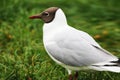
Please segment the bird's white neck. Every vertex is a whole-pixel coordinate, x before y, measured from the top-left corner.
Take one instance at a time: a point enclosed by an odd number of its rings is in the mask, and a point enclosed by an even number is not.
[[[49,33],[53,31],[53,32],[61,29],[67,26],[67,22],[66,17],[64,13],[61,9],[58,9],[56,12],[55,17],[52,22],[48,23],[45,23],[43,27],[43,32],[45,33]]]

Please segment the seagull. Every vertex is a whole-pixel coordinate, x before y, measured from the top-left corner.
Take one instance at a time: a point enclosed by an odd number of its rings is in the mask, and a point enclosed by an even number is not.
[[[51,7],[38,14],[34,15],[28,18],[33,19],[40,19],[44,22],[43,29],[43,40],[44,46],[46,51],[50,57],[54,61],[58,64],[65,68],[68,72],[69,76],[69,80],[77,80],[78,78],[78,71],[81,70],[91,69],[99,71],[109,71],[119,73],[120,71],[120,59],[115,56],[106,50],[101,47],[89,34],[83,31],[79,30],[76,29],[68,25],[67,22],[66,17],[62,9],[58,7]],[[74,71],[76,72],[74,76],[72,75],[72,71]]]

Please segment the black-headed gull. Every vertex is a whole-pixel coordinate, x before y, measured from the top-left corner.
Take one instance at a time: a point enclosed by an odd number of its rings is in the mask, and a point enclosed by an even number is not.
[[[116,72],[120,72],[120,59],[113,55],[109,52],[104,49],[88,34],[87,33],[80,30],[78,30],[68,25],[67,22],[66,17],[64,13],[60,8],[56,7],[50,7],[41,13],[30,17],[32,19],[40,19],[44,21],[43,30],[43,40],[44,46],[48,54],[54,61],[68,70],[68,74],[70,75],[69,79],[71,80],[72,79],[71,72],[74,71],[78,71],[82,69],[92,69],[100,71],[107,71]],[[78,76],[76,72],[76,78]]]

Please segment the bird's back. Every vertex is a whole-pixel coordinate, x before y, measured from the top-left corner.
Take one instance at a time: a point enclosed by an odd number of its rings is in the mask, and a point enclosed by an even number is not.
[[[64,28],[58,31],[54,31],[55,33],[47,42],[47,40],[44,42],[46,47],[46,49],[54,58],[63,63],[71,66],[84,66],[91,65],[97,63],[103,62],[105,61],[116,60],[117,58],[108,52],[101,48],[93,38],[86,33],[82,31],[79,31],[71,27],[67,27],[65,28]]]

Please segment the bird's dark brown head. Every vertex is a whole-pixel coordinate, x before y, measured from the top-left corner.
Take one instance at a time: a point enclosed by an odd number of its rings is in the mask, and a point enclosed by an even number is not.
[[[60,8],[56,7],[51,7],[45,10],[41,13],[36,15],[34,15],[28,18],[33,19],[40,19],[44,21],[46,23],[50,23],[55,17],[55,15],[56,11]]]

